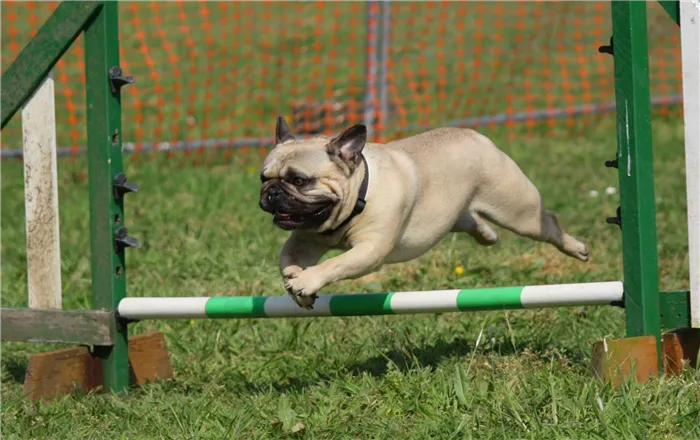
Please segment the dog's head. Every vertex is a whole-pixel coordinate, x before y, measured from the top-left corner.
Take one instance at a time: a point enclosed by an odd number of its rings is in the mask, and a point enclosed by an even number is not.
[[[261,176],[260,208],[273,215],[273,223],[284,230],[302,229],[313,230],[320,232],[337,227],[352,212],[361,178],[354,172],[361,167],[362,159],[361,154],[366,142],[367,131],[364,125],[352,126],[336,137],[317,136],[306,139],[296,139],[283,118],[278,116],[276,127],[275,146],[265,159]]]

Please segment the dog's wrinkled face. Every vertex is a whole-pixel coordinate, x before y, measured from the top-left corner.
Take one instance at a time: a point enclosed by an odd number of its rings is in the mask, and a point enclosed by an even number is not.
[[[266,158],[261,175],[260,208],[273,215],[273,223],[284,230],[301,229],[321,230],[330,228],[342,222],[339,218],[353,188],[351,181],[355,170],[361,162],[361,153],[366,141],[366,128],[361,125],[353,126],[335,138],[320,136],[297,141],[282,117],[277,120],[276,135],[276,145]]]

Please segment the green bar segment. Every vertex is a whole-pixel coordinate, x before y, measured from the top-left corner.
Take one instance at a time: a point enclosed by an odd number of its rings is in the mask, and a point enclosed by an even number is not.
[[[330,311],[333,316],[360,316],[383,315],[388,315],[393,313],[391,309],[391,298],[394,293],[379,293],[366,295],[358,294],[336,295],[331,299],[329,307]]]
[[[477,310],[490,310],[513,309],[518,309],[522,308],[521,295],[523,287],[509,287],[505,288],[494,288],[468,289],[460,290],[457,297],[457,306],[460,311]]]
[[[213,297],[208,300],[205,306],[205,312],[208,318],[250,318],[265,317],[265,302],[268,297]]]

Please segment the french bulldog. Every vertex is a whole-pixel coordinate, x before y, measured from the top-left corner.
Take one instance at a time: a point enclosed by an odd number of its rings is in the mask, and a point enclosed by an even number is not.
[[[384,144],[368,142],[365,125],[355,125],[333,137],[319,135],[303,139],[296,138],[283,118],[278,116],[275,133],[275,146],[265,158],[261,174],[260,208],[272,215],[275,226],[292,232],[281,249],[279,263],[285,289],[301,307],[312,308],[317,292],[329,284],[346,279],[354,279],[376,271],[385,264],[404,262],[425,254],[449,233],[468,233],[479,245],[492,246],[499,238],[487,221],[533,240],[551,244],[564,254],[585,262],[590,259],[587,246],[560,229],[555,213],[545,208],[539,191],[513,160],[485,136],[472,129],[447,127],[435,129]],[[323,255],[333,248],[346,251],[319,264]]]

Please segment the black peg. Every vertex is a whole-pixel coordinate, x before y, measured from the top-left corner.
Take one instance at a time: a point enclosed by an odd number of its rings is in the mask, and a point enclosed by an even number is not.
[[[109,71],[109,75],[111,90],[114,95],[125,85],[130,84],[134,84],[135,80],[133,76],[124,75],[122,69],[118,66],[113,66]]]
[[[601,53],[606,53],[612,55],[614,55],[614,51],[613,36],[611,36],[609,45],[601,46],[598,48],[598,52]]]
[[[611,224],[617,224],[621,229],[621,211],[619,206],[618,206],[615,217],[610,217],[606,218],[606,223]]]
[[[609,304],[612,306],[623,308],[625,308],[625,298],[623,293],[623,297],[621,300],[615,301],[613,301]]]
[[[131,192],[136,192],[141,188],[136,184],[127,182],[127,176],[123,173],[119,173],[114,177],[113,182],[114,190],[116,199],[120,199],[124,194]]]
[[[126,227],[120,227],[114,232],[114,237],[118,252],[128,247],[138,247],[139,243],[138,239],[129,236],[128,231]]]
[[[611,224],[615,224],[619,225],[621,224],[621,220],[617,217],[609,217],[607,218],[606,219],[606,223]]]
[[[609,160],[605,161],[605,166],[607,167],[618,168],[618,160],[616,159],[612,160]]]

